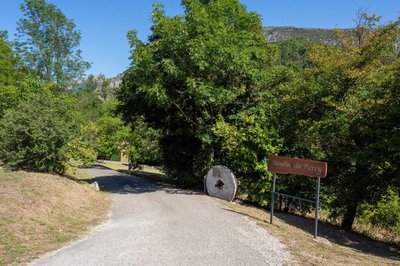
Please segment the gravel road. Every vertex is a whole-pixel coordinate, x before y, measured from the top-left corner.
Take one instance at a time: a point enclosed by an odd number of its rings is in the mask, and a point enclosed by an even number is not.
[[[133,177],[100,167],[96,167],[86,170],[95,177],[101,188],[110,192],[113,200],[112,208],[108,222],[93,229],[89,236],[33,262],[29,265],[181,265],[281,265],[291,260],[291,256],[286,250],[282,243],[244,216],[236,213],[207,196],[184,190],[163,187],[139,178]]]

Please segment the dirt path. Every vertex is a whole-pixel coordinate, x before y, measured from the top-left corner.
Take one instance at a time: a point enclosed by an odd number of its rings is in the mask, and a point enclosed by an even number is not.
[[[110,219],[107,223],[95,229],[92,235],[71,245],[46,256],[39,260],[34,261],[31,265],[280,265],[290,260],[291,256],[280,242],[247,218],[234,212],[206,196],[179,189],[166,188],[141,179],[129,176],[103,168],[98,167],[86,170],[95,177],[101,188],[112,193],[113,203]]]

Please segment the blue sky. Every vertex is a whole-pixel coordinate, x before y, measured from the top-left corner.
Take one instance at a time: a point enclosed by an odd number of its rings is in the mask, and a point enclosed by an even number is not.
[[[126,31],[136,29],[141,39],[145,41],[150,33],[150,14],[153,2],[160,2],[164,4],[167,15],[172,16],[183,12],[179,0],[52,0],[46,0],[53,3],[69,18],[73,19],[82,36],[80,48],[83,52],[84,59],[92,63],[92,67],[86,74],[98,74],[102,73],[109,77],[113,77],[122,72],[129,66],[129,46],[126,39]],[[329,28],[346,28],[354,26],[355,13],[361,8],[370,13],[375,13],[381,16],[383,22],[396,20],[400,13],[400,0],[301,0],[240,0],[251,11],[255,11],[261,14],[264,26],[291,26]],[[0,30],[7,30],[11,40],[15,32],[16,23],[22,14],[19,7],[23,0],[0,0]]]

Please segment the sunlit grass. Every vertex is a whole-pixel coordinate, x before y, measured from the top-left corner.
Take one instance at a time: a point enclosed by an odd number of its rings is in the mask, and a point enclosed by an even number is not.
[[[105,219],[111,203],[110,197],[105,193],[96,191],[89,187],[85,182],[79,183],[64,177],[54,175],[20,171],[9,171],[0,169],[0,265],[12,265],[27,262],[48,251],[56,249],[85,234],[90,226],[96,224]],[[83,172],[79,171],[77,177],[88,178]]]
[[[398,247],[373,240],[356,233],[349,233],[327,223],[320,222],[319,237],[315,240],[312,235],[313,225],[313,219],[303,217],[292,214],[281,213],[277,212],[272,225],[269,222],[269,212],[262,208],[239,203],[231,203],[220,200],[217,201],[227,206],[234,211],[248,217],[253,220],[260,226],[266,229],[268,233],[276,237],[285,244],[290,252],[296,258],[288,265],[393,265],[399,265],[400,251]]]

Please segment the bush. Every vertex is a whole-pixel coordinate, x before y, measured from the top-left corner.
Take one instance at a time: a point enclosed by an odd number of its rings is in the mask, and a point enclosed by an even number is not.
[[[131,147],[131,152],[134,156],[132,157],[136,158],[136,162],[140,164],[159,165],[161,164],[161,153],[160,149],[159,142],[161,135],[160,131],[153,128],[140,116],[135,122],[131,132],[129,136],[129,143]]]
[[[94,140],[97,136],[97,132],[98,130],[94,123],[88,123],[84,125],[81,125],[79,134],[77,135],[68,142],[67,149],[67,160],[65,168],[72,168],[74,172],[78,166],[90,167],[96,162],[97,158],[97,153],[95,149],[95,142]]]
[[[98,129],[98,136],[96,140],[96,150],[98,154],[99,158],[108,160],[112,159],[116,159],[115,155],[120,154],[121,148],[121,144],[123,136],[126,130],[122,120],[118,117],[117,117],[112,114],[105,114],[97,121],[96,126]]]
[[[392,190],[389,190],[387,194],[383,196],[379,202],[375,205],[368,204],[363,211],[359,220],[365,223],[376,225],[386,228],[390,229],[400,234],[400,195]]]
[[[272,174],[267,170],[267,162],[269,154],[274,154],[278,152],[280,141],[275,131],[268,125],[266,117],[261,113],[256,113],[252,115],[243,113],[230,117],[229,122],[220,118],[213,128],[213,132],[221,146],[222,155],[222,159],[219,163],[223,164],[232,169],[240,182],[241,192],[245,194],[248,200],[264,206],[268,204],[270,200],[270,190]]]
[[[72,113],[68,108],[69,104],[66,100],[58,99],[49,95],[34,95],[30,99],[20,102],[17,107],[6,111],[0,123],[0,159],[9,166],[15,168],[21,168],[43,172],[60,173],[64,172],[67,159],[67,144],[75,132],[76,127]]]

